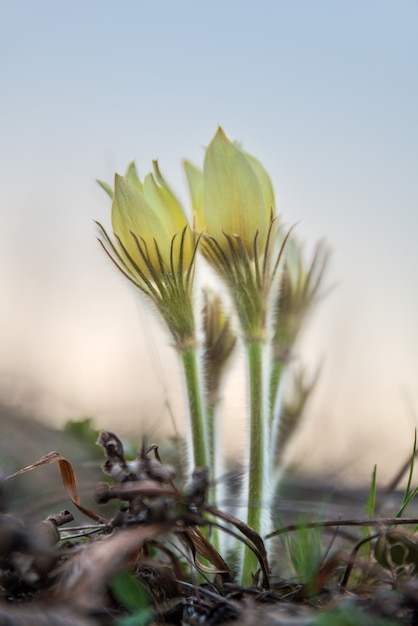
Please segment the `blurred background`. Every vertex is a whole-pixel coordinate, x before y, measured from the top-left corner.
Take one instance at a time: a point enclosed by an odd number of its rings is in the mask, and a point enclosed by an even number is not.
[[[382,481],[392,475],[409,454],[418,417],[418,181],[417,172],[418,120],[418,4],[413,0],[314,1],[216,0],[206,3],[189,0],[56,2],[51,0],[3,0],[0,5],[1,138],[0,173],[2,192],[0,242],[0,402],[53,426],[91,415],[96,426],[135,436],[145,429],[155,441],[185,424],[179,371],[169,338],[146,303],[117,273],[98,245],[93,219],[109,225],[110,201],[95,182],[96,177],[112,183],[115,170],[121,173],[134,158],[142,176],[150,171],[152,159],[158,158],[162,171],[188,207],[188,198],[181,160],[186,157],[199,165],[218,124],[264,163],[274,183],[278,207],[286,224],[298,223],[297,232],[311,250],[317,240],[325,237],[333,252],[326,283],[332,289],[316,309],[300,344],[300,356],[312,372],[322,363],[321,377],[300,431],[289,451],[288,463],[301,471],[329,473],[345,481],[367,480],[375,462]],[[243,446],[236,433],[245,429],[245,395],[239,354],[224,393],[224,433],[234,432],[234,454]]]

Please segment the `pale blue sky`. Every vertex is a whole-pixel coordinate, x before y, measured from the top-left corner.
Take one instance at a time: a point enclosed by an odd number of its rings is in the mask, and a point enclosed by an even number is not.
[[[146,341],[150,317],[109,265],[96,244],[93,219],[108,220],[109,204],[94,178],[110,179],[134,157],[142,174],[149,172],[151,160],[158,157],[163,171],[187,203],[181,159],[186,157],[198,163],[218,124],[264,163],[273,179],[280,212],[288,223],[299,222],[298,235],[311,243],[324,236],[334,251],[329,281],[336,286],[313,318],[302,351],[311,366],[323,359],[323,378],[295,453],[305,457],[308,447],[314,461],[333,454],[321,440],[327,430],[337,460],[344,449],[356,451],[365,468],[392,452],[404,456],[410,448],[414,419],[418,417],[418,176],[418,2],[410,0],[287,0],[158,1],[38,1],[4,0],[0,5],[0,176],[2,183],[2,225],[0,232],[0,274],[3,295],[0,314],[0,393],[7,401],[29,402],[35,414],[60,421],[85,414],[96,416],[99,425],[132,424],[135,418],[158,414],[158,424],[164,423],[160,380],[177,380],[176,363],[164,346],[169,339],[155,327],[154,334],[164,365],[152,369]],[[169,397],[182,421],[176,383]]]

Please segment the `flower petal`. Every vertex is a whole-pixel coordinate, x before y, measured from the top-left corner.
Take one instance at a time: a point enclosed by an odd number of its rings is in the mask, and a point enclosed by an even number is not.
[[[255,157],[249,153],[245,153],[246,157],[250,162],[254,170],[261,185],[263,193],[266,206],[270,214],[275,215],[275,202],[274,189],[269,175],[259,160]]]
[[[148,174],[144,180],[144,197],[146,202],[153,210],[165,227],[168,233],[172,236],[182,231],[187,224],[186,217],[180,204],[168,188],[158,185],[155,180],[153,174]]]
[[[128,166],[125,176],[129,182],[133,184],[139,191],[143,192],[143,185],[139,177],[135,162],[133,160]]]
[[[158,268],[158,256],[155,249],[154,240],[158,242],[160,252],[165,262],[169,263],[171,240],[163,224],[153,210],[147,203],[139,190],[124,177],[115,175],[115,193],[112,208],[112,225],[115,235],[127,252],[140,268],[147,273],[146,265],[139,251],[134,235],[141,241],[145,241],[151,262]]]
[[[186,159],[183,163],[189,187],[195,223],[193,224],[198,232],[202,231],[205,226],[205,222],[203,212],[203,172]]]

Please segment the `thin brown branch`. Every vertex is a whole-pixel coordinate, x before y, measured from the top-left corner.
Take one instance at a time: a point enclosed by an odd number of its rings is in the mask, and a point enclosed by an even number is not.
[[[387,518],[378,518],[358,520],[354,519],[328,520],[298,524],[293,524],[273,531],[266,536],[264,540],[267,540],[289,532],[294,532],[303,529],[308,529],[323,528],[345,526],[368,527],[379,526],[413,525],[418,525],[418,518],[403,518],[389,517]]]

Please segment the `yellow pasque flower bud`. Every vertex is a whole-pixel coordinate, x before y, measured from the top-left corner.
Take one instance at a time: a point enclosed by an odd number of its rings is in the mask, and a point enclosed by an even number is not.
[[[153,161],[154,174],[148,174],[142,183],[139,177],[134,162],[129,165],[125,176],[116,175],[114,192],[106,183],[100,183],[112,200],[111,218],[114,240],[109,236],[104,228],[99,224],[101,244],[120,271],[143,292],[151,298],[162,315],[175,339],[177,347],[182,350],[186,346],[195,344],[192,294],[195,260],[198,241],[189,225],[182,207],[166,182],[159,169],[158,163]]]
[[[269,175],[257,159],[243,151],[238,145],[227,138],[221,127],[217,131],[207,149],[202,172],[189,163],[184,164],[191,194],[196,229],[214,238],[225,253],[229,254],[230,248],[226,236],[239,238],[251,259],[254,255],[254,246],[256,234],[258,238],[257,245],[260,251],[264,251],[271,220],[275,211],[274,194]]]
[[[115,189],[112,207],[112,226],[124,264],[130,273],[134,275],[138,274],[138,269],[150,280],[166,271],[173,273],[187,269],[193,257],[193,236],[182,208],[168,188],[157,183],[153,175],[149,174],[145,177],[141,192],[138,185],[119,175],[115,176]],[[185,232],[183,245],[183,230]]]

